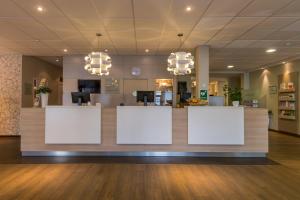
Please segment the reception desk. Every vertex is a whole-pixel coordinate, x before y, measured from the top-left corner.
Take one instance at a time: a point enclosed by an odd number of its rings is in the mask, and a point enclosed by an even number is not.
[[[168,106],[117,106],[117,144],[172,144],[172,108]]]
[[[101,106],[90,106],[86,107],[80,106],[47,106],[45,112],[45,144],[101,144]]]
[[[100,115],[101,123],[101,130],[96,129],[101,140],[101,143],[89,144],[68,143],[68,144],[55,143],[47,144],[45,137],[45,123],[47,123],[45,109],[37,108],[23,108],[21,111],[21,151],[24,156],[37,155],[137,155],[165,155],[186,156],[184,155],[201,156],[264,156],[268,151],[268,117],[266,109],[253,108],[213,107],[192,107],[179,109],[168,107],[128,107],[109,108],[102,108]],[[66,134],[70,134],[68,129],[65,129]],[[88,116],[80,116],[86,118]]]

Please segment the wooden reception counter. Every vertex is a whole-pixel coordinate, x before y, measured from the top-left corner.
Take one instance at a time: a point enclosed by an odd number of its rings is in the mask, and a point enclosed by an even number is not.
[[[264,156],[268,151],[268,117],[266,109],[253,108],[215,107],[184,108],[180,109],[173,108],[165,109],[164,114],[160,116],[159,112],[151,111],[152,113],[146,116],[149,120],[140,121],[138,126],[134,127],[132,122],[133,118],[123,112],[146,114],[144,108],[140,110],[135,107],[133,111],[128,111],[128,108],[124,109],[120,108],[102,108],[100,120],[101,128],[99,132],[100,140],[92,144],[72,144],[68,143],[64,144],[47,144],[45,141],[45,123],[46,113],[45,109],[37,108],[21,108],[21,147],[22,155],[26,156],[43,155],[47,156],[64,155],[170,155],[229,156]],[[157,135],[149,136],[149,124],[158,130],[160,126],[165,126],[160,134],[169,134],[165,137]],[[144,134],[144,138],[137,140],[135,138],[131,145],[130,138],[134,137],[129,130],[138,127],[141,134]],[[163,115],[167,123],[160,123],[158,127],[157,122],[150,120],[153,114],[157,113],[158,120]],[[64,128],[65,133],[70,135],[68,128]],[[156,143],[158,139],[163,138],[164,142]],[[144,142],[146,137],[150,138],[151,142]],[[138,130],[133,130],[132,134],[138,134]],[[128,116],[127,123],[122,120]],[[57,127],[62,125],[58,122]],[[148,127],[146,131],[142,129]],[[83,130],[82,134],[86,134]],[[138,141],[142,141],[139,145]]]

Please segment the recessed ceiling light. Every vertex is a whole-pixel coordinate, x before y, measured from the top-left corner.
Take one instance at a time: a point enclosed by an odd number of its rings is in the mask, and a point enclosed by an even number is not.
[[[189,6],[187,6],[186,9],[186,11],[189,11],[187,12],[191,11],[191,7]]]
[[[65,52],[68,52],[68,50],[66,49],[62,50]]]
[[[273,53],[277,51],[277,49],[271,48],[269,49],[268,49],[264,52],[269,53]]]
[[[227,68],[230,69],[235,67],[232,65],[228,65]]]
[[[148,53],[149,51],[149,49],[145,49],[145,52]]]
[[[44,11],[44,8],[41,6],[37,6],[37,11],[42,12]]]

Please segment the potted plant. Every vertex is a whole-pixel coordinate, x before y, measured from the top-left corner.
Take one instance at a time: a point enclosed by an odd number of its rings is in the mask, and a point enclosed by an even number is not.
[[[240,88],[236,88],[232,89],[230,87],[228,93],[230,98],[232,102],[232,105],[236,107],[238,107],[242,99],[242,95],[241,90]]]
[[[36,91],[37,94],[40,94],[41,100],[41,104],[42,108],[45,108],[48,104],[48,96],[50,92],[51,94],[51,89],[49,87],[45,86],[39,86]]]
[[[225,97],[226,98],[228,96],[232,102],[232,105],[236,107],[238,107],[242,99],[242,93],[240,88],[236,88],[232,89],[233,88],[228,87],[228,85],[224,85],[223,90]]]

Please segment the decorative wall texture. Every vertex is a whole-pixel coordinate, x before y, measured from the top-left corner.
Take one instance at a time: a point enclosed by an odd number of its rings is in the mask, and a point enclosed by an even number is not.
[[[19,135],[19,124],[21,101],[21,83],[22,61],[22,55],[0,55],[0,135]]]

